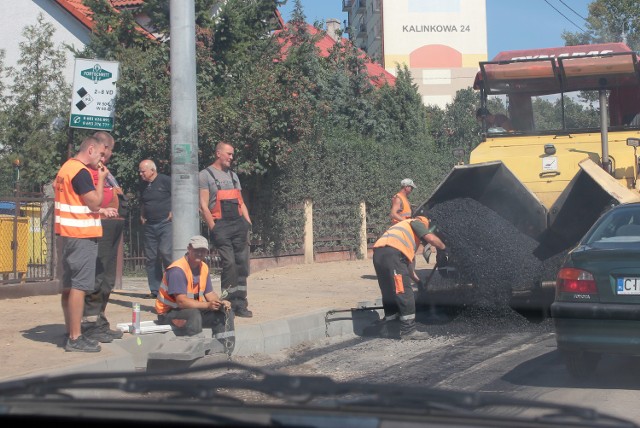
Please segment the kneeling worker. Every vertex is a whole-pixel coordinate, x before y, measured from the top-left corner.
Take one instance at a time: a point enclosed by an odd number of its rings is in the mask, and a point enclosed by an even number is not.
[[[177,336],[191,336],[201,333],[203,327],[212,327],[213,338],[219,340],[229,353],[235,344],[234,319],[230,301],[221,299],[213,290],[208,265],[203,261],[209,253],[209,247],[207,239],[202,236],[198,235],[190,239],[185,256],[173,262],[165,271],[155,305],[159,323],[171,326]]]
[[[404,220],[390,227],[374,244],[373,257],[373,262],[381,292],[385,321],[400,320],[400,335],[401,339],[422,340],[429,339],[429,334],[416,330],[415,313],[415,297],[411,285],[411,281],[419,283],[420,279],[415,272],[413,262],[420,243],[429,243],[437,249],[437,266],[445,266],[448,261],[448,256],[445,243],[429,229],[429,220],[423,216],[419,216],[414,219]]]

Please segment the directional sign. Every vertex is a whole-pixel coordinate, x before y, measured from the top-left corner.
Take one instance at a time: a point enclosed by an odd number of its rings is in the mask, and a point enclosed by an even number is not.
[[[74,78],[69,126],[73,128],[79,128],[112,131],[114,122],[115,110],[116,85],[119,75],[119,62],[77,58],[75,62]]]

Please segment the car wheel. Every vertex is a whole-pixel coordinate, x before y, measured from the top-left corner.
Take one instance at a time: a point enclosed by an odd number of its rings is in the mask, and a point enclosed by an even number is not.
[[[594,373],[597,367],[600,358],[599,354],[582,351],[564,351],[563,354],[566,368],[572,377],[578,379],[585,379],[591,377]]]

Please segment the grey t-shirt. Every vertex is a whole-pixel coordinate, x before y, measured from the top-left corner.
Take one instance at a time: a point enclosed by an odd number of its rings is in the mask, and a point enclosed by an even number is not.
[[[230,170],[226,172],[217,169],[212,166],[210,166],[199,172],[199,189],[209,189],[209,202],[208,207],[211,209],[215,204],[217,197],[218,188],[215,181],[211,175],[207,170],[211,171],[219,183],[221,189],[224,190],[232,189],[236,188],[240,190],[242,189],[237,174]],[[234,179],[235,181],[235,187],[234,184]]]

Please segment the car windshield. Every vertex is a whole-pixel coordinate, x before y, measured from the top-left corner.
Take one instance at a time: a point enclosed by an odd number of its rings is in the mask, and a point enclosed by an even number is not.
[[[640,427],[640,12],[639,1],[605,0],[84,0],[0,0],[0,390],[0,420],[8,428],[22,424],[97,425],[338,427]]]

